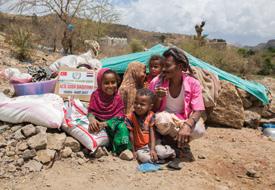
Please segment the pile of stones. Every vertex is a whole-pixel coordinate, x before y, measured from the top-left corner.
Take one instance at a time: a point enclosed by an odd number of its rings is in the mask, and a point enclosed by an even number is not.
[[[86,149],[82,147],[78,141],[62,132],[57,129],[48,129],[44,127],[40,126],[35,126],[31,124],[21,124],[13,125],[15,124],[2,123],[0,120],[0,178],[11,178],[28,174],[30,172],[35,172],[50,168],[56,160],[65,159],[71,159],[79,164],[83,164],[89,160],[89,153]]]

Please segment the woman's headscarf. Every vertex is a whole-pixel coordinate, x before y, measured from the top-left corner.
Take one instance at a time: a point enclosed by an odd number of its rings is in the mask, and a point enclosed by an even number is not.
[[[125,107],[125,114],[131,113],[133,110],[133,106],[137,90],[137,89],[142,88],[143,88],[143,84],[140,83],[136,77],[136,73],[139,73],[144,70],[146,66],[143,64],[139,62],[133,62],[129,64],[127,69],[124,75],[122,83],[119,89],[119,92],[123,100]]]
[[[96,91],[92,93],[88,109],[88,112],[93,114],[96,118],[102,121],[110,119],[114,117],[120,117],[124,116],[123,109],[124,111],[124,105],[122,100],[117,91],[115,94],[111,96],[108,95],[102,91],[102,80],[105,72],[111,69],[104,68],[100,69],[97,75],[97,83],[98,87]]]

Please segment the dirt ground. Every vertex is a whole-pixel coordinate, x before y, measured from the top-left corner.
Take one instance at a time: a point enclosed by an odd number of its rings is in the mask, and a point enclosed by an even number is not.
[[[117,189],[149,189],[166,189],[171,190],[194,189],[217,190],[242,189],[250,189],[275,190],[275,142],[263,136],[259,130],[244,128],[240,130],[225,128],[217,128],[209,127],[206,135],[202,138],[195,141],[191,142],[191,150],[196,160],[193,162],[187,162],[183,163],[183,169],[179,171],[170,171],[164,165],[162,170],[152,173],[140,173],[137,169],[137,161],[123,161],[116,157],[110,156],[101,158],[97,160],[91,160],[81,165],[68,159],[56,161],[52,168],[38,173],[31,173],[25,176],[8,179],[0,179],[0,190],[40,190],[89,189],[98,189],[102,190]],[[1,60],[0,69],[14,66],[19,67],[16,62],[10,64],[10,62]],[[275,78],[265,79],[263,80],[274,89],[275,83]],[[8,87],[6,82],[0,81],[0,91]],[[2,58],[7,52],[4,48],[0,52]],[[254,175],[254,178],[247,175],[248,171]],[[55,57],[44,57],[46,59],[55,59]],[[39,59],[43,61],[43,53]]]
[[[183,163],[183,169],[179,171],[170,171],[163,165],[163,169],[154,173],[141,173],[136,169],[137,165],[137,161],[123,161],[116,157],[110,156],[101,158],[97,160],[91,160],[82,165],[76,163],[69,160],[57,160],[52,168],[38,173],[32,173],[26,176],[7,180],[0,179],[0,189],[23,190],[45,190],[52,189],[56,190],[71,189],[99,189],[103,190],[116,189],[179,189],[201,189],[210,190],[214,189],[218,190],[237,189],[275,189],[275,159],[274,155],[275,149],[274,142],[262,136],[260,131],[251,129],[244,128],[241,130],[222,128],[213,128],[209,127],[207,131],[207,135],[202,138],[191,143],[191,149],[193,154],[196,159],[194,162],[187,162]],[[245,174],[252,169],[256,172],[255,177],[249,177]]]

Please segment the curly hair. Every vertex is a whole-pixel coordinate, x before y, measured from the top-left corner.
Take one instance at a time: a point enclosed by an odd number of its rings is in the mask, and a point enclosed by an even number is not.
[[[148,96],[153,104],[155,101],[155,94],[150,90],[146,88],[141,88],[143,89],[138,89],[137,92],[136,96]]]

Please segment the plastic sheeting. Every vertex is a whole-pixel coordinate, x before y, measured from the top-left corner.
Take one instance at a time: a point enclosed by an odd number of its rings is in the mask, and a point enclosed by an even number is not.
[[[160,55],[168,48],[160,44],[157,45],[148,50],[143,52],[133,53],[125,55],[107,58],[101,59],[102,67],[105,68],[110,68],[110,69],[115,71],[120,74],[123,74],[127,68],[128,64],[134,61],[138,61],[147,65],[149,60],[151,56],[156,54]]]
[[[185,52],[188,58],[191,65],[196,66],[209,71],[217,75],[221,80],[225,80],[233,84],[239,88],[244,90],[253,95],[260,100],[265,104],[269,104],[269,99],[267,94],[269,90],[265,86],[259,83],[252,81],[245,80],[241,78],[229,73],[222,70],[191,55]],[[146,51],[119,56],[107,58],[102,59],[103,68],[109,68],[115,71],[120,74],[124,73],[127,68],[128,64],[134,61],[138,61],[147,65],[149,60],[151,56],[156,54],[160,55],[169,48],[159,44]]]

